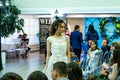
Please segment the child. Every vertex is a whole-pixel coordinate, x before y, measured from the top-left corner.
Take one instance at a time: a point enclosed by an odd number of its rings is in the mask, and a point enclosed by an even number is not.
[[[76,62],[78,65],[80,62],[79,58],[75,55],[71,47],[70,50],[70,59],[72,62]]]

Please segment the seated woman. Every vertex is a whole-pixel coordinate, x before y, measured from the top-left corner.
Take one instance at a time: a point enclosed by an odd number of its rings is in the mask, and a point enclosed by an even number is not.
[[[101,65],[100,62],[100,58],[102,53],[103,53],[101,49],[98,48],[98,45],[96,40],[92,40],[91,45],[91,46],[88,51],[87,58],[84,64],[85,66],[85,70],[84,68],[83,73],[84,77],[88,77],[87,78],[91,75],[97,74],[98,67]]]
[[[120,68],[120,50],[118,49],[115,49],[113,52],[112,59],[111,63],[112,61],[112,66],[105,65],[104,67],[103,65],[103,70],[101,72],[101,76],[105,76],[104,77],[108,76],[108,79],[111,80],[116,80],[119,68]],[[106,66],[108,66],[108,68],[106,70]]]

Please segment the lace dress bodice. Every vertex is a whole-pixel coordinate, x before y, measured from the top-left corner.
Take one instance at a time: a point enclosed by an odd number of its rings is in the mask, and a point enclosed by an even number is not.
[[[67,39],[65,38],[68,38],[64,35],[59,38],[52,36],[48,37],[48,39],[47,39],[51,44],[51,52],[52,56],[65,56],[66,55],[67,47]]]

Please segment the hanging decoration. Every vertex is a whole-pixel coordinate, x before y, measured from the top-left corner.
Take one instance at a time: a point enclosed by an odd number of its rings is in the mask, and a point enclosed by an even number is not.
[[[104,37],[114,39],[119,37],[120,35],[120,19],[119,19],[115,17],[106,17],[108,18],[103,18],[100,22],[100,23],[101,37],[104,38]]]

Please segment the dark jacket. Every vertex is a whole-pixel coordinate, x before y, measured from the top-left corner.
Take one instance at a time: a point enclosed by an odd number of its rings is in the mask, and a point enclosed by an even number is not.
[[[83,42],[82,33],[76,30],[76,31],[71,32],[70,37],[70,43],[73,49],[75,48],[79,49],[83,48],[82,47],[81,43]]]

